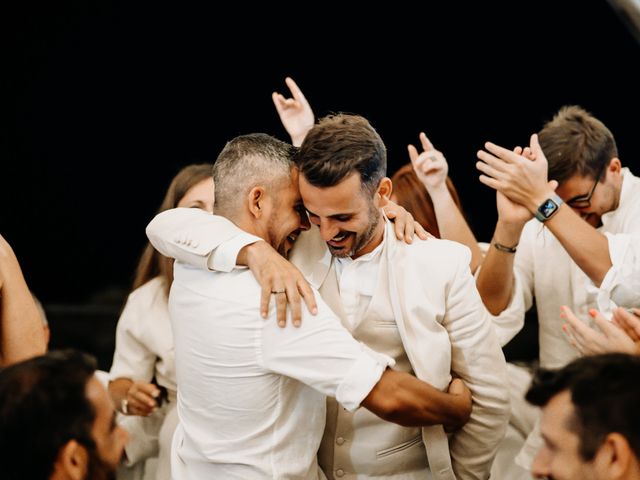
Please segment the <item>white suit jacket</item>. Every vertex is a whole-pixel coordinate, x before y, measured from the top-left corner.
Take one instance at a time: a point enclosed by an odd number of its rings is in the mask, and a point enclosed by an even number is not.
[[[410,245],[397,241],[394,235],[386,235],[381,270],[386,273],[394,314],[405,349],[417,377],[443,390],[447,389],[452,372],[464,380],[473,394],[473,409],[469,422],[449,439],[440,426],[423,427],[423,437],[432,474],[438,479],[487,479],[499,440],[503,438],[508,418],[508,393],[505,361],[488,313],[482,303],[469,268],[470,254],[467,248],[457,243],[441,240],[416,241]],[[153,245],[163,254],[203,268],[210,268],[222,252],[213,250],[225,243],[234,252],[244,241],[230,247],[241,231],[228,220],[191,209],[176,209],[161,213],[147,226],[147,233]],[[334,275],[329,275],[332,258],[317,229],[313,228],[299,236],[290,258],[312,285],[318,289],[326,282],[337,282]]]

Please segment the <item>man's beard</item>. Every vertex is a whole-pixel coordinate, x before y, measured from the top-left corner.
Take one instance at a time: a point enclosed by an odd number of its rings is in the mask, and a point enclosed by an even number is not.
[[[352,247],[348,250],[343,250],[340,248],[335,248],[328,244],[327,245],[332,255],[338,258],[352,257],[369,243],[374,235],[375,231],[379,224],[381,219],[380,211],[374,206],[373,202],[368,203],[369,209],[368,215],[371,220],[366,231],[360,234],[355,234],[355,238]],[[349,232],[350,236],[355,232]]]

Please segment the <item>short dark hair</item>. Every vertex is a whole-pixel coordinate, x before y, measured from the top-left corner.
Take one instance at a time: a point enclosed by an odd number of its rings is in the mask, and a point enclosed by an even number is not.
[[[295,157],[296,163],[307,181],[311,184],[318,187],[328,187],[335,186],[354,172],[359,172],[361,179],[361,184],[371,191],[375,190],[382,178],[386,175],[387,163],[386,148],[380,136],[365,118],[357,115],[345,114],[338,114],[325,117],[318,122],[308,133]]]
[[[616,143],[612,133],[601,121],[579,106],[566,106],[561,108],[551,121],[547,122],[538,134],[541,147],[548,161],[548,178],[562,183],[575,175],[596,178],[618,153]]]
[[[96,415],[95,409],[86,395],[86,386],[96,370],[96,359],[86,354],[73,350],[55,351],[9,366],[0,371],[0,467],[3,479],[45,479],[51,476],[56,459],[62,447],[69,441],[74,439],[91,451],[97,449],[92,434],[92,428]]]
[[[253,133],[236,137],[228,142],[218,156],[213,167],[213,177],[216,191],[214,207],[216,214],[233,219],[241,207],[240,199],[253,188],[258,185],[269,187],[278,185],[284,180],[291,180],[291,169],[293,165],[293,158],[296,148],[289,144],[263,133]]]
[[[592,460],[608,433],[617,432],[625,437],[637,457],[640,453],[640,383],[640,357],[617,353],[580,357],[559,370],[539,369],[534,376],[533,381],[525,397],[533,405],[544,406],[556,395],[568,389],[575,411],[574,418],[567,427],[580,438],[580,454],[585,461]]]

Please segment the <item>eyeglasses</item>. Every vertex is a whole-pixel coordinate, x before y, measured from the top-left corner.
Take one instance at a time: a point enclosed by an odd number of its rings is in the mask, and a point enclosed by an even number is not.
[[[590,191],[587,195],[576,196],[566,201],[565,203],[572,208],[578,208],[578,209],[590,207],[591,203],[591,199],[598,184],[602,175],[606,169],[606,164],[600,171],[597,176],[595,180],[594,184]]]

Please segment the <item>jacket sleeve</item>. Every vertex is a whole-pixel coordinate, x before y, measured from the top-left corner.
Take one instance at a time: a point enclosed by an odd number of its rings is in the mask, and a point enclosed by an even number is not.
[[[152,245],[162,254],[166,256],[199,268],[222,271],[229,271],[233,269],[236,263],[236,257],[241,248],[262,239],[245,232],[224,217],[209,214],[199,209],[189,208],[177,208],[162,212],[155,217],[146,228],[147,235]]]
[[[146,333],[145,319],[148,312],[139,302],[139,297],[134,294],[130,295],[118,321],[116,329],[116,345],[110,373],[110,379],[125,378],[147,382],[152,380],[157,358],[154,352],[149,349],[147,341],[144,337]]]
[[[499,443],[504,436],[509,414],[509,401],[506,363],[488,313],[483,305],[465,257],[458,261],[457,267],[446,294],[447,307],[443,325],[447,329],[451,344],[451,371],[462,379],[472,392],[473,403],[471,417],[467,424],[450,438],[450,450],[453,468],[457,478],[461,480],[472,480],[487,479]]]

